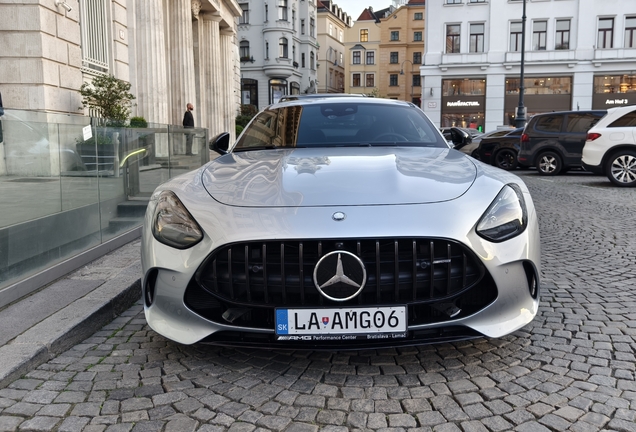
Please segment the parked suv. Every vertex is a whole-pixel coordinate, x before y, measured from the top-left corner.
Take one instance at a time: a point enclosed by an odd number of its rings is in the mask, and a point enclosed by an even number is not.
[[[636,186],[636,106],[610,108],[606,114],[595,126],[588,131],[587,138],[583,151],[582,162],[585,169],[598,174],[605,174],[613,184],[620,186]]]
[[[587,131],[606,114],[607,110],[591,110],[589,111],[568,111],[539,114],[532,117],[526,126],[521,137],[520,149],[518,157],[519,164],[523,166],[535,166],[541,175],[556,175],[574,167],[580,167],[582,152],[587,136]]]

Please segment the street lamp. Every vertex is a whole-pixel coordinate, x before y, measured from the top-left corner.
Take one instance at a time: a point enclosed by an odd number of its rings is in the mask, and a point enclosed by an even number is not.
[[[401,64],[400,76],[401,75],[406,75],[404,74],[403,65],[406,61],[407,62],[411,63],[411,73],[414,64],[413,63],[411,60],[405,59]],[[413,79],[411,75],[411,97],[409,101],[410,102],[412,103],[413,101]]]
[[[519,100],[519,105],[517,108],[515,119],[515,123],[516,127],[524,127],[526,122],[526,109],[524,106],[524,94],[525,90],[524,79],[524,69],[525,47],[525,35],[526,31],[525,27],[526,23],[526,0],[523,0],[522,25],[521,52],[520,75]]]

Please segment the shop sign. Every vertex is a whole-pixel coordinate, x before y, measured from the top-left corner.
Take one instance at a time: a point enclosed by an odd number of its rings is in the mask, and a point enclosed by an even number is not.
[[[437,108],[437,102],[428,102],[428,108],[435,109],[433,108]]]
[[[447,107],[479,107],[480,105],[479,101],[466,101],[459,100],[455,101],[447,101],[446,104]]]
[[[614,105],[618,106],[621,105],[625,105],[629,104],[629,100],[627,99],[608,99],[605,101],[605,105],[609,106]]]

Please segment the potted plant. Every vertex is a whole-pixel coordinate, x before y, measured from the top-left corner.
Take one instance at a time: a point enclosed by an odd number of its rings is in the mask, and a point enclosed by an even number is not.
[[[112,170],[116,173],[118,168],[117,163],[119,159],[118,148],[118,142],[121,128],[125,126],[131,111],[132,102],[136,97],[130,93],[131,84],[110,75],[101,75],[96,77],[89,83],[82,84],[80,91],[82,98],[82,108],[88,108],[90,113],[95,115],[93,122],[95,127],[92,139],[83,141],[76,146],[78,152],[89,170]]]

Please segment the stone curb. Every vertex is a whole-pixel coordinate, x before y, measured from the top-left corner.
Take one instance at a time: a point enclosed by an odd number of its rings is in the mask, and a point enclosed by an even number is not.
[[[139,276],[141,272],[141,263],[136,261],[111,280],[107,281],[85,296],[79,299],[32,327],[9,343],[0,348],[0,389],[5,387],[15,380],[73,346],[81,342],[110,322],[141,298],[141,284]]]

